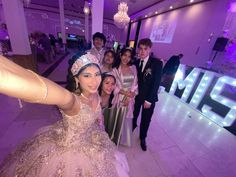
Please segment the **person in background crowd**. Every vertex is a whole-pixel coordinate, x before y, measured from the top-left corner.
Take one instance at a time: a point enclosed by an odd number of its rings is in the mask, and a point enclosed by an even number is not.
[[[7,27],[5,23],[3,23],[1,24],[0,33],[0,38],[1,50],[3,54],[7,54],[10,50],[11,47],[10,46],[9,33],[8,35]]]
[[[180,63],[180,60],[183,56],[183,54],[178,54],[180,55],[173,55],[166,63],[163,68],[163,73],[161,74],[175,74],[177,70]]]
[[[178,54],[180,55],[175,55],[170,58],[166,63],[164,66],[162,74],[162,78],[161,85],[164,86],[166,91],[169,91],[171,85],[175,76],[175,72],[176,73],[180,63],[180,60],[183,56],[183,54]]]
[[[42,32],[41,37],[38,42],[39,47],[42,48],[42,51],[44,55],[44,57],[47,63],[51,63],[52,61],[52,54],[51,50],[52,51],[50,39],[48,37],[44,32],[43,34]]]
[[[56,51],[56,41],[57,41],[53,34],[49,34],[49,37],[52,50],[52,56],[55,57]]]

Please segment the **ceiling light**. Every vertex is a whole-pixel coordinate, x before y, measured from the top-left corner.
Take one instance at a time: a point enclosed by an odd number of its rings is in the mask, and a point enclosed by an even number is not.
[[[89,7],[84,7],[83,10],[83,11],[87,16],[90,12]]]
[[[86,14],[84,15],[88,15],[90,12],[88,1],[87,2],[86,0],[84,5],[83,12]]]
[[[171,9],[173,9],[173,6],[168,7]]]
[[[113,20],[114,18],[114,22],[117,27],[122,29],[123,28],[130,22],[130,18],[127,13],[128,11],[128,6],[126,2],[121,2],[118,6],[118,12],[114,15]]]

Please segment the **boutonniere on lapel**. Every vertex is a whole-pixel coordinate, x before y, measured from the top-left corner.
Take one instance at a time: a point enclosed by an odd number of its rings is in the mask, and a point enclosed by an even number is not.
[[[144,76],[152,75],[152,71],[151,68],[147,68],[145,71]]]

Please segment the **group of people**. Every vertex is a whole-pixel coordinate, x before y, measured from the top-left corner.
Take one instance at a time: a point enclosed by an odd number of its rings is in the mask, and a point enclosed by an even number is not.
[[[49,34],[48,37],[45,33],[39,32],[34,32],[29,35],[29,41],[32,48],[33,54],[34,52],[37,56],[34,57],[36,58],[47,63],[51,63],[56,54],[59,52],[57,46],[56,48],[56,43],[57,45],[59,41],[55,38],[53,34]],[[0,29],[0,53],[4,54],[2,55],[6,55],[12,50],[11,47],[10,40],[7,28],[7,25],[4,23],[2,23]]]
[[[101,33],[98,32],[93,35],[93,43],[94,47],[86,52],[96,57],[100,66],[102,74],[102,80],[101,85],[99,88],[99,93],[101,97],[101,104],[103,111],[105,129],[112,141],[117,145],[122,144],[131,147],[132,143],[133,132],[137,125],[137,120],[142,106],[142,113],[140,127],[140,144],[143,151],[147,150],[146,138],[151,119],[155,106],[155,102],[158,100],[157,95],[157,91],[161,81],[162,71],[162,62],[151,55],[152,41],[147,38],[140,40],[138,44],[138,59],[135,59],[133,49],[128,47],[123,48],[119,53],[115,53],[112,49],[105,50],[104,46],[106,42],[105,36]],[[70,74],[72,77],[69,77],[68,81],[69,85],[75,85],[75,82],[70,81],[74,74]],[[71,86],[67,86],[70,91],[74,91]]]
[[[116,67],[110,65],[114,63],[115,55],[112,50],[105,51],[103,47],[105,43],[102,33],[97,33],[93,37],[94,47],[85,54],[80,56],[71,64],[70,71],[71,76],[70,83],[70,91],[61,87],[53,82],[29,70],[27,70],[15,64],[2,56],[0,56],[0,93],[21,99],[28,102],[35,103],[57,105],[62,115],[63,119],[48,127],[41,128],[32,139],[25,142],[16,148],[3,162],[0,166],[0,176],[4,177],[21,176],[74,176],[118,176],[123,177],[128,176],[129,167],[125,155],[118,151],[114,143],[119,144],[119,143],[131,146],[132,131],[136,130],[138,117],[142,108],[139,138],[140,138],[140,145],[143,151],[147,151],[146,137],[156,103],[158,99],[157,91],[161,81],[162,71],[162,62],[159,60],[150,56],[151,52],[152,44],[151,40],[147,38],[141,39],[138,43],[138,58],[132,63],[133,52],[131,48],[125,48],[120,52],[118,61]]]
[[[37,32],[33,32],[35,33],[31,33],[29,37],[31,47],[33,51],[36,55],[35,58],[39,61],[47,63],[52,63],[56,54],[59,53],[58,48],[57,50],[56,44],[58,44],[58,40],[53,36],[55,35],[49,34],[48,37],[45,33]]]
[[[8,53],[11,49],[10,39],[9,36],[7,28],[7,25],[4,23],[1,24],[0,33],[0,53],[4,54],[4,55]]]

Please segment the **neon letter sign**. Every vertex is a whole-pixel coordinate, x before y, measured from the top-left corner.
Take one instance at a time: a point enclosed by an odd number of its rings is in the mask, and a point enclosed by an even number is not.
[[[185,74],[186,66],[181,64],[178,69],[177,71],[173,82],[169,93],[174,95],[175,92],[177,88],[181,90],[184,89],[184,91],[181,97],[182,101],[186,102],[200,74],[200,72],[204,72],[204,74],[191,99],[189,103],[195,110],[205,95],[206,92],[209,87],[212,83],[215,73],[208,71],[202,70],[198,68],[194,68],[188,75],[185,79]],[[225,84],[232,85],[230,86],[236,87],[236,79],[233,78],[228,76],[221,76],[223,77],[219,77],[217,81],[210,94],[211,99],[222,104],[230,109],[228,113],[227,113],[225,117],[222,117],[216,113],[212,111],[210,106],[204,104],[201,110],[202,114],[221,126],[229,126],[233,124],[236,119],[236,101],[233,100],[222,95],[221,94],[221,93],[224,89]]]

